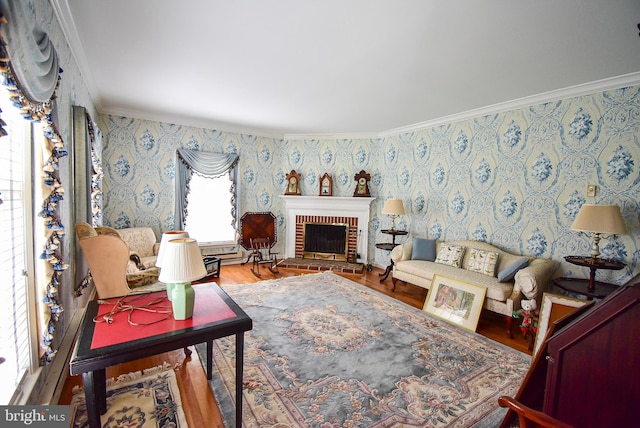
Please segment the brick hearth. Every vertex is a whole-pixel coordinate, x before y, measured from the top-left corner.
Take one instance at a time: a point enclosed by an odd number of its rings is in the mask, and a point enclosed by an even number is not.
[[[327,224],[336,223],[347,224],[349,229],[348,236],[348,252],[349,258],[357,253],[358,223],[358,217],[319,216],[309,215],[296,215],[295,250],[295,258],[303,258],[304,242],[304,223],[316,223]]]

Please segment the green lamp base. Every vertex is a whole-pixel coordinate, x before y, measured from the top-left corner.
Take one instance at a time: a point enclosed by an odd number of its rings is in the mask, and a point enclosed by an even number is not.
[[[172,301],[172,292],[175,287],[176,284],[172,283],[167,283],[166,286],[167,297],[169,301]]]
[[[193,316],[193,312],[195,297],[195,292],[190,283],[175,283],[172,288],[171,297],[174,319],[179,320],[183,320],[191,318]]]

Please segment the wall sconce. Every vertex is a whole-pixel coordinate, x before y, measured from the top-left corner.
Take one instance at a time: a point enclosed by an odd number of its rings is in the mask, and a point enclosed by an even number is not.
[[[156,261],[155,266],[161,268],[166,254],[167,242],[174,239],[184,238],[188,238],[189,236],[188,232],[184,231],[168,231],[163,234],[161,240]],[[167,296],[170,301],[172,298],[171,293],[173,284],[167,284]]]
[[[392,226],[390,231],[395,231],[395,221],[397,216],[406,214],[405,212],[402,201],[401,199],[387,199],[385,203],[383,209],[381,213],[391,215],[392,219]]]
[[[593,239],[593,243],[591,249],[591,256],[595,261],[600,254],[599,245],[600,239],[616,235],[627,234],[627,229],[621,214],[620,208],[616,205],[605,205],[583,204],[572,225],[571,230],[589,234]]]
[[[159,279],[163,283],[172,284],[171,291],[171,299],[174,318],[177,320],[184,320],[192,317],[195,298],[195,292],[191,286],[191,282],[201,278],[205,276],[207,272],[203,262],[200,250],[196,240],[189,238],[179,238],[167,241]]]

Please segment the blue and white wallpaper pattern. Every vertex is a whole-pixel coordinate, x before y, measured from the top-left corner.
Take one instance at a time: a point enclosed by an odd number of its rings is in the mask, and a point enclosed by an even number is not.
[[[637,271],[640,239],[640,168],[640,87],[628,87],[445,124],[378,139],[283,140],[112,116],[102,116],[104,186],[104,224],[118,228],[143,225],[152,226],[158,235],[172,228],[175,163],[175,149],[183,148],[240,154],[240,211],[272,211],[278,219],[279,246],[284,246],[284,205],[278,196],[284,193],[286,175],[292,168],[303,175],[302,195],[318,195],[318,177],[327,171],[334,179],[334,196],[352,196],[355,184],[354,175],[363,169],[371,174],[370,190],[374,198],[369,229],[369,262],[383,267],[389,263],[389,252],[375,249],[374,244],[390,240],[379,231],[390,226],[390,217],[381,214],[384,200],[391,197],[403,199],[407,215],[400,217],[400,227],[410,231],[409,237],[420,236],[444,240],[473,239],[489,242],[514,252],[562,261],[558,276],[587,277],[587,269],[564,263],[564,255],[588,255],[590,240],[569,229],[582,203],[616,204],[620,206],[630,234],[601,241],[601,250],[604,256],[624,261],[628,266],[622,271],[598,271],[598,279],[622,284]],[[586,197],[587,184],[597,184],[597,197]]]

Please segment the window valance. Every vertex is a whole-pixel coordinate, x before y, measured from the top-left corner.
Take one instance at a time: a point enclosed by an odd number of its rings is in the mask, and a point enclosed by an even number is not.
[[[46,32],[41,29],[37,22],[31,2],[23,1],[0,0],[0,7],[6,21],[1,28],[3,38],[8,47],[11,60],[9,65],[23,92],[32,102],[41,103],[49,101],[53,95],[58,83],[59,73],[58,57],[51,41]]]
[[[187,213],[187,197],[189,193],[189,182],[193,172],[208,178],[217,178],[224,174],[229,173],[234,186],[234,193],[232,196],[232,204],[234,207],[234,219],[237,208],[237,200],[235,197],[237,178],[237,166],[239,158],[237,154],[230,154],[198,151],[185,149],[178,149],[176,153],[175,201],[175,218],[174,222],[175,230],[184,230]]]
[[[214,178],[220,176],[233,168],[238,161],[238,156],[235,154],[230,154],[198,151],[185,149],[178,149],[177,152],[178,159],[182,161],[187,167],[193,170],[200,175],[210,178]]]

